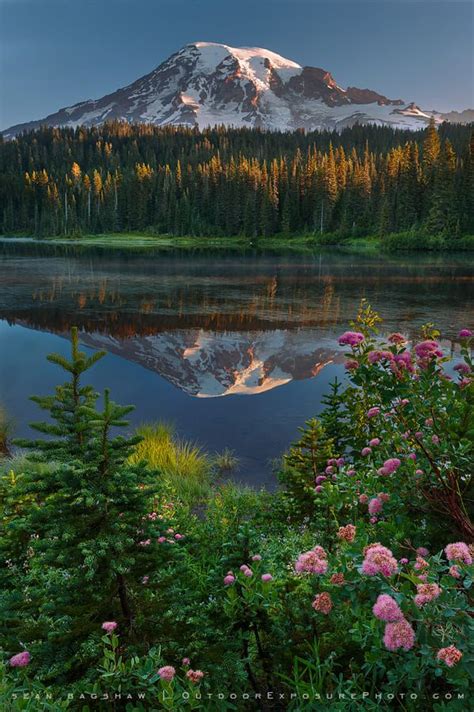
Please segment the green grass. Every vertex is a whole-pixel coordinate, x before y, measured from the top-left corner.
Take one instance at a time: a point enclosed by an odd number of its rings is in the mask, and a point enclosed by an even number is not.
[[[135,447],[135,452],[130,459],[131,463],[145,462],[147,466],[160,472],[166,483],[179,499],[190,504],[194,504],[206,498],[210,491],[213,471],[211,458],[196,444],[184,441],[177,437],[171,425],[161,422],[141,425],[136,432],[144,439]]]
[[[238,469],[239,463],[239,459],[235,455],[234,451],[226,447],[221,453],[217,453],[213,458],[213,463],[216,469],[222,474],[227,473],[234,471]]]
[[[10,455],[10,440],[13,430],[13,422],[8,416],[4,408],[0,405],[0,457],[6,457]]]

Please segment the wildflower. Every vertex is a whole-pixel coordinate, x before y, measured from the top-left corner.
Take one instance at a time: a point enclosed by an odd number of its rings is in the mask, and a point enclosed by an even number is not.
[[[344,575],[343,573],[334,573],[330,578],[330,583],[334,585],[341,585],[345,584],[345,580]]]
[[[327,466],[325,469],[325,473],[328,475],[330,475],[334,470],[333,466]]]
[[[359,502],[362,504],[366,504],[368,501],[368,496],[365,494],[361,494],[359,497]]]
[[[368,353],[368,362],[372,365],[381,361],[391,361],[393,358],[393,354],[389,351],[373,350]]]
[[[322,574],[326,573],[328,565],[327,559],[327,555],[323,548],[317,545],[314,549],[300,554],[295,565],[295,570],[297,573],[308,572],[318,574]]]
[[[144,546],[149,546],[151,543],[151,539],[147,539],[139,542],[139,546],[146,547]]]
[[[332,600],[330,594],[326,592],[322,592],[316,596],[311,606],[317,611],[327,616],[331,611],[333,606]]]
[[[429,340],[421,342],[415,346],[415,352],[418,358],[422,360],[435,358],[437,357],[441,357],[443,354],[439,347],[439,344],[435,341]]]
[[[441,593],[441,589],[438,584],[434,583],[423,583],[417,585],[417,595],[415,595],[414,600],[415,603],[419,608],[438,597]]]
[[[365,338],[362,333],[356,332],[347,331],[340,336],[338,340],[339,345],[348,345],[353,348],[360,344]]]
[[[248,577],[252,577],[253,575],[252,569],[248,568],[243,571],[244,576]]]
[[[185,666],[185,667],[190,665],[190,659],[188,657],[184,657],[182,660],[182,665]]]
[[[384,462],[383,469],[385,470],[385,474],[392,474],[397,471],[401,464],[401,461],[397,458],[390,458]]]
[[[413,461],[416,461],[417,457],[416,453],[412,453],[414,452],[407,454],[407,458]]]
[[[419,571],[423,571],[429,567],[429,563],[421,556],[417,556],[416,558],[416,562],[414,565],[414,569]]]
[[[102,624],[102,629],[108,633],[112,633],[117,627],[117,622],[113,621],[107,621],[103,623]]]
[[[393,556],[392,551],[379,543],[375,543],[365,548],[364,553],[365,558],[364,559],[361,570],[363,574],[371,576],[375,575],[379,573],[387,577],[392,575],[398,571],[398,565],[396,560]]]
[[[410,623],[405,618],[401,618],[400,620],[394,622],[390,622],[386,624],[383,640],[385,647],[390,651],[395,651],[402,647],[405,650],[409,650],[413,647],[415,640],[415,633]]]
[[[323,487],[321,485],[317,485],[315,488],[315,492],[318,493],[322,492],[323,491]]]
[[[274,579],[273,578],[273,577],[270,573],[266,573],[261,576],[261,579],[264,583],[269,582]]]
[[[407,339],[400,333],[398,332],[394,332],[396,333],[393,333],[388,336],[388,340],[390,343],[399,345],[402,344],[407,343]]]
[[[163,666],[158,670],[158,674],[161,679],[165,681],[171,682],[175,676],[176,672],[175,668],[171,666]]]
[[[416,553],[421,557],[424,557],[429,556],[429,550],[425,547],[419,547],[416,549]]]
[[[399,354],[396,354],[390,364],[390,367],[392,371],[397,377],[401,377],[404,371],[413,372],[414,370],[412,362],[411,355],[409,352],[404,352]]]
[[[458,363],[454,368],[454,370],[461,374],[466,375],[470,374],[471,370],[468,364],[464,363]]]
[[[350,359],[352,360],[347,360],[344,364],[346,370],[350,370],[349,371],[358,369],[359,365],[359,364],[356,360]]]
[[[177,533],[174,536],[174,538],[177,540],[183,539],[184,537],[184,535]]]
[[[460,561],[470,566],[473,562],[472,556],[467,544],[463,542],[457,542],[446,545],[445,552],[446,556],[449,561]]]
[[[327,477],[324,475],[318,475],[315,480],[316,485],[318,485],[327,480]]]
[[[345,463],[345,458],[343,457],[339,457],[341,458],[337,458],[336,463],[338,467],[342,467]]]
[[[224,578],[224,585],[228,586],[229,585],[233,584],[235,582],[235,578],[233,574],[227,574]]]
[[[425,425],[428,427],[432,427],[434,423],[433,418],[426,418],[425,421]]]
[[[463,329],[459,332],[458,337],[461,338],[470,338],[473,334],[473,332],[471,330],[467,329]]]
[[[463,653],[459,650],[453,645],[448,646],[448,647],[440,649],[437,654],[437,659],[444,662],[448,667],[452,667],[458,663],[461,660]]]
[[[377,438],[372,438],[369,442],[369,446],[371,447],[375,447],[379,445],[381,441],[380,440],[380,439],[376,437]]]
[[[374,616],[380,620],[387,622],[395,622],[403,618],[403,614],[396,601],[389,594],[382,594],[378,596],[377,600],[372,609]]]
[[[30,662],[31,657],[29,651],[24,651],[11,657],[9,661],[10,666],[15,667],[26,667]]]
[[[390,500],[390,494],[382,492],[380,492],[377,496],[381,501],[385,503],[386,502]]]
[[[260,561],[262,559],[261,555],[257,554],[256,554],[251,557],[252,559],[252,561]]]
[[[159,543],[163,543],[167,541],[166,538],[167,537],[161,536],[157,539],[158,544]]]
[[[380,414],[380,408],[376,406],[370,408],[369,409],[366,414],[367,418],[371,418],[376,416]]]
[[[461,576],[461,574],[458,566],[454,565],[449,568],[449,574],[454,578],[459,579]]]
[[[187,671],[186,676],[189,680],[195,684],[198,684],[204,676],[204,673],[200,670],[191,670],[191,669]]]
[[[371,454],[372,450],[370,447],[364,447],[361,452],[361,455],[365,457]]]
[[[348,524],[348,525],[340,527],[337,533],[337,537],[342,540],[344,540],[350,543],[354,540],[356,533],[356,528],[353,524]]]
[[[399,560],[400,562],[400,564],[404,565],[408,563],[409,561],[408,559],[404,557]]]
[[[373,498],[369,501],[368,506],[368,510],[369,514],[374,515],[375,515],[381,512],[383,507],[383,502],[378,498]]]
[[[143,584],[147,584],[149,580],[149,576],[148,575],[144,575],[146,576],[143,576],[142,581]]]
[[[433,444],[438,445],[440,441],[439,437],[435,434],[434,434],[431,439]]]
[[[419,476],[424,475],[423,470],[419,469],[418,468],[415,472],[416,475]]]
[[[351,477],[355,475],[356,473],[357,472],[353,469],[349,469],[346,474]]]

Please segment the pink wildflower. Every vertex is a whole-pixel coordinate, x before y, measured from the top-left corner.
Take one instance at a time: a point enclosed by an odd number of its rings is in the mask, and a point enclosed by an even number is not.
[[[149,577],[148,575],[144,575],[142,579],[142,583],[146,585],[149,581]]]
[[[366,504],[368,501],[368,496],[365,494],[361,494],[359,497],[359,502],[362,504]]]
[[[457,542],[446,545],[445,552],[446,556],[449,561],[457,561],[462,562],[468,565],[472,565],[473,561],[471,553],[467,544],[463,542]]]
[[[10,666],[15,667],[26,667],[30,662],[31,657],[29,651],[24,651],[11,657],[9,661]]]
[[[379,445],[381,441],[380,439],[376,437],[377,438],[372,438],[369,442],[369,446],[371,447],[375,447]]]
[[[162,543],[166,542],[166,537],[162,536],[161,536],[157,539],[157,542],[161,544]]]
[[[384,470],[384,474],[392,474],[397,471],[398,468],[400,467],[401,463],[400,459],[396,458],[390,458],[384,462],[383,468]]]
[[[399,345],[407,342],[407,339],[401,333],[397,332],[393,333],[388,336],[388,340],[390,343]]]
[[[383,508],[383,502],[377,497],[378,498],[373,498],[369,501],[368,506],[368,510],[369,514],[374,515],[375,515],[381,512]]]
[[[425,547],[418,547],[416,550],[416,552],[419,556],[424,557],[429,556],[429,550]]]
[[[393,556],[392,551],[379,543],[375,543],[365,548],[364,553],[365,558],[364,559],[361,570],[363,574],[371,576],[378,574],[388,577],[396,573],[398,569],[398,565],[396,560]]]
[[[252,561],[260,561],[262,559],[261,555],[257,554],[256,554],[251,557],[252,559]]]
[[[188,657],[184,657],[182,660],[182,665],[186,667],[190,665],[190,659]]]
[[[454,578],[459,579],[461,576],[460,570],[458,566],[456,565],[452,565],[449,569],[449,574]]]
[[[414,565],[414,569],[418,571],[423,571],[428,568],[429,568],[429,563],[421,556],[417,556],[416,558],[416,562]]]
[[[441,593],[441,589],[438,584],[434,583],[423,583],[417,585],[417,593],[414,598],[415,603],[418,607],[422,607],[422,606],[438,597]]]
[[[380,409],[378,406],[374,406],[370,408],[369,409],[366,414],[367,418],[372,418],[380,414]]]
[[[200,670],[188,670],[186,674],[186,676],[192,683],[197,684],[201,681],[204,676],[204,673]]]
[[[317,485],[322,483],[327,480],[327,477],[324,475],[318,475],[315,480],[315,482]]]
[[[460,331],[458,335],[459,338],[470,338],[473,334],[474,333],[470,330],[466,328]]]
[[[382,594],[378,596],[377,600],[372,609],[374,616],[380,620],[387,622],[394,622],[403,618],[403,614],[396,601],[389,594]]]
[[[230,574],[227,574],[224,578],[224,585],[228,586],[229,585],[233,584],[235,582],[235,578],[234,575]]]
[[[334,585],[343,585],[345,582],[344,574],[342,573],[334,573],[331,577],[330,579],[330,583]]]
[[[317,493],[321,493],[323,490],[323,489],[322,485],[317,485],[315,488],[315,492]]]
[[[175,676],[176,672],[175,668],[171,666],[163,666],[158,670],[158,674],[161,679],[165,681],[171,682]]]
[[[390,651],[395,651],[402,647],[405,650],[409,650],[413,647],[415,640],[415,634],[413,629],[409,622],[404,618],[403,618],[395,622],[391,622],[386,624],[383,640],[385,647]]]
[[[454,365],[454,370],[460,373],[461,374],[466,375],[470,374],[471,370],[468,364],[464,363],[460,363],[455,366]]]
[[[269,573],[265,573],[267,574],[263,574],[261,577],[262,582],[266,583],[267,582],[271,582],[269,581],[273,580],[273,576]]]
[[[332,600],[330,594],[326,592],[322,592],[316,596],[311,606],[317,611],[327,616],[331,611],[333,606]]]
[[[390,499],[390,494],[382,492],[379,492],[377,496],[383,503],[388,502]]]
[[[458,663],[461,660],[463,653],[453,645],[440,649],[437,654],[437,659],[444,662],[448,667],[452,667]]]
[[[370,447],[364,447],[361,452],[361,455],[365,457],[371,454],[372,450]]]
[[[342,540],[344,540],[350,543],[353,541],[356,535],[356,528],[353,524],[348,524],[348,525],[340,527],[337,533],[337,537]]]
[[[317,545],[314,549],[300,554],[295,565],[295,570],[297,573],[308,572],[318,574],[322,574],[326,573],[328,565],[327,559],[327,555],[323,548]]]
[[[117,622],[113,621],[107,621],[102,624],[102,629],[108,633],[112,633],[117,627]]]
[[[338,459],[337,457],[336,463],[338,467],[342,467],[345,463],[345,458],[343,457],[339,457]]]
[[[431,439],[432,443],[436,445],[439,444],[440,440],[438,436],[435,434],[433,434]]]
[[[365,338],[362,333],[356,332],[347,331],[340,336],[338,340],[339,345],[348,345],[353,348],[360,344]]]
[[[359,364],[356,360],[350,359],[352,360],[347,360],[344,364],[345,369],[349,371],[353,370],[357,370],[359,368]]]

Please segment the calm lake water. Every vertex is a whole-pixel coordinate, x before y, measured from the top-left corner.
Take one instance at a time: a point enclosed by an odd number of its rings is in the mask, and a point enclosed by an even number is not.
[[[73,324],[79,326],[83,345],[89,349],[104,348],[109,354],[87,377],[98,390],[110,386],[115,401],[137,405],[131,419],[134,424],[157,419],[172,421],[183,437],[196,441],[211,453],[230,447],[241,461],[236,478],[259,486],[274,481],[270,461],[282,453],[297,435],[299,425],[319,412],[321,399],[334,377],[344,378],[343,357],[336,339],[355,315],[360,299],[366,297],[385,319],[381,331],[401,330],[413,336],[422,324],[431,321],[439,327],[448,349],[460,327],[472,325],[474,286],[474,259],[466,254],[437,255],[367,256],[331,251],[297,254],[268,254],[257,250],[244,253],[174,251],[135,253],[57,247],[7,242],[0,243],[0,402],[16,422],[16,435],[29,434],[28,422],[39,418],[40,412],[27,396],[49,393],[63,375],[45,357],[52,351],[68,354],[68,331]]]

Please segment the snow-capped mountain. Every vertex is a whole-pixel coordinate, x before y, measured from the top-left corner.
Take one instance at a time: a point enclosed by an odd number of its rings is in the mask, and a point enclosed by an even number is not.
[[[204,398],[232,395],[252,395],[262,393],[295,380],[304,380],[316,376],[323,367],[335,360],[339,360],[343,357],[334,350],[334,344],[328,339],[321,339],[321,333],[316,330],[282,330],[251,332],[212,332],[201,329],[189,329],[121,339],[102,333],[81,333],[81,342],[87,346],[108,351],[157,373],[186,393],[195,397]]]
[[[302,66],[269,50],[258,48],[237,48],[210,42],[195,42],[187,45],[171,56],[150,73],[131,84],[97,100],[88,100],[63,109],[42,119],[14,126],[4,131],[4,137],[11,138],[24,130],[36,128],[42,125],[75,127],[79,125],[91,126],[113,119],[162,125],[170,124],[204,127],[220,124],[237,127],[259,127],[272,130],[315,129],[339,129],[359,123],[373,123],[413,129],[424,126],[433,115],[437,121],[442,121],[444,115],[434,111],[424,111],[414,104],[398,99],[393,100],[372,90],[353,87],[341,88],[328,71],[316,67]]]

